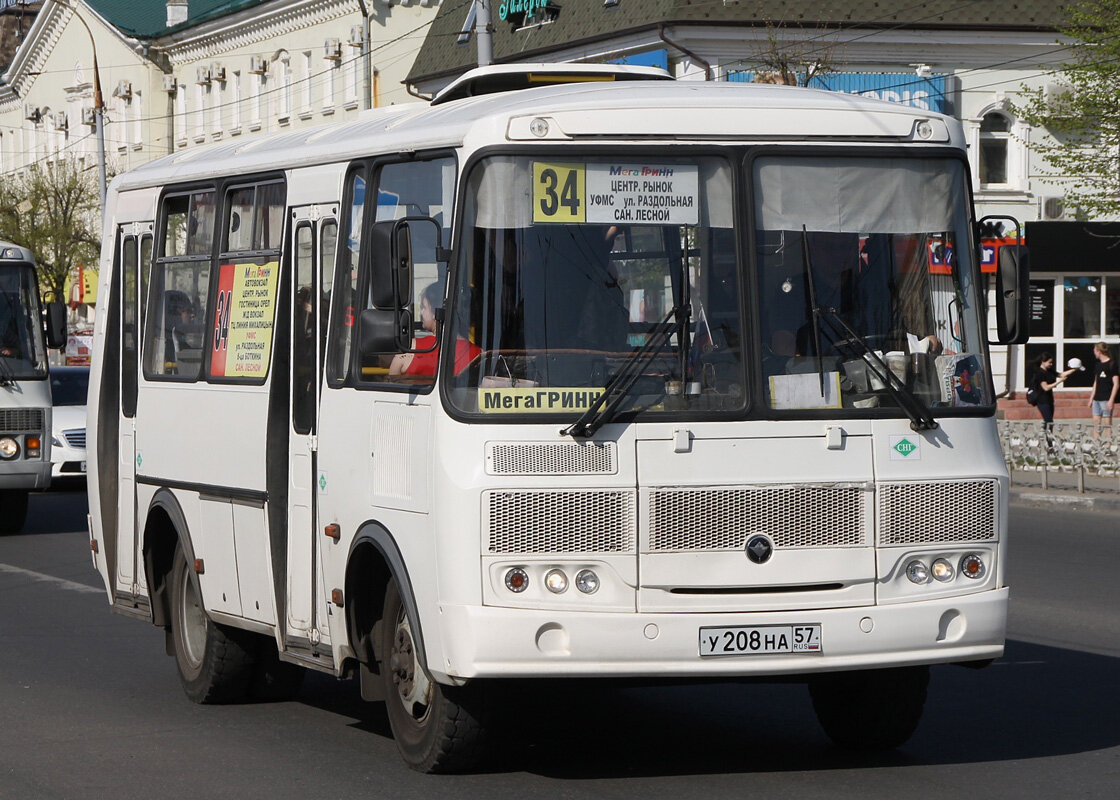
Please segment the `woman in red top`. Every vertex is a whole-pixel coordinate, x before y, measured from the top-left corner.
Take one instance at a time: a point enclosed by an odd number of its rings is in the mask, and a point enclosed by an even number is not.
[[[411,353],[402,353],[395,356],[390,364],[389,376],[432,376],[436,374],[440,351],[438,346],[429,352]],[[425,349],[432,345],[428,336],[438,336],[438,324],[434,310],[441,299],[438,282],[433,282],[421,292],[420,312],[422,328],[430,335],[417,338],[415,343],[416,348]],[[482,350],[468,340],[460,337],[456,341],[456,346],[453,370],[457,374],[464,370]]]

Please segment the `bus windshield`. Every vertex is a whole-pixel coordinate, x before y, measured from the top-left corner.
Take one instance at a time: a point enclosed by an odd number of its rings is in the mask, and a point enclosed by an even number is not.
[[[21,264],[14,266],[0,266],[0,377],[9,380],[46,378],[47,373],[47,360],[42,329],[35,273],[30,265]]]
[[[788,410],[896,408],[915,396],[925,408],[981,406],[991,404],[990,378],[984,369],[982,306],[970,247],[964,168],[959,160],[940,158],[839,158],[768,156],[754,161],[755,234],[764,393],[771,408]]]
[[[735,234],[732,219],[732,171],[724,159],[667,157],[614,159],[596,157],[556,159],[505,156],[486,159],[470,175],[452,332],[481,348],[470,369],[452,371],[450,397],[459,411],[502,415],[553,414],[570,418],[587,410],[617,373],[635,371],[635,354],[644,349],[643,361],[617,410],[621,413],[720,415],[743,408],[746,401]]]

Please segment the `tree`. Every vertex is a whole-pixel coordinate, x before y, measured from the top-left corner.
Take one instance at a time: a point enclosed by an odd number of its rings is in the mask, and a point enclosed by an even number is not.
[[[814,79],[823,77],[835,71],[836,51],[838,47],[837,31],[827,29],[821,26],[805,29],[767,18],[765,22],[766,40],[755,47],[754,60],[759,66],[754,82],[805,87],[811,86]]]
[[[1120,0],[1085,0],[1066,6],[1067,25],[1060,31],[1073,40],[1069,58],[1060,64],[1057,83],[1047,89],[1022,87],[1020,98],[1013,106],[1012,112],[1036,128],[1045,128],[1050,135],[1031,142],[1029,147],[1040,156],[1045,164],[1044,181],[1064,184],[1067,205],[1079,207],[1081,215],[1091,218],[1114,216],[1120,211]]]
[[[96,266],[100,250],[100,225],[101,213],[96,172],[85,168],[74,158],[62,158],[57,161],[38,163],[5,178],[0,184],[0,238],[30,249],[36,257],[41,285],[49,299],[65,301],[64,287],[71,270],[80,264]]]

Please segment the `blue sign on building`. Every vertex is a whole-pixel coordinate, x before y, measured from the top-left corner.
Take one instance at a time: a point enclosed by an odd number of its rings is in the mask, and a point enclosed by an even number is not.
[[[948,75],[936,74],[924,77],[911,73],[838,73],[815,77],[810,83],[810,88],[815,88],[848,93],[895,102],[921,109],[946,114],[950,113],[947,81]],[[756,79],[754,71],[728,72],[728,81],[752,82]]]

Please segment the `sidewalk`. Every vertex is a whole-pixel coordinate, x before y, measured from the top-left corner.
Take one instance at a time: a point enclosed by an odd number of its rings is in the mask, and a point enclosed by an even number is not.
[[[1047,488],[1043,489],[1043,473],[1016,470],[1011,477],[1010,502],[1039,507],[1061,507],[1066,509],[1120,512],[1120,479],[1113,477],[1104,477],[1086,474],[1084,481],[1084,493],[1079,492],[1077,472],[1061,472],[1050,470],[1046,476]]]

